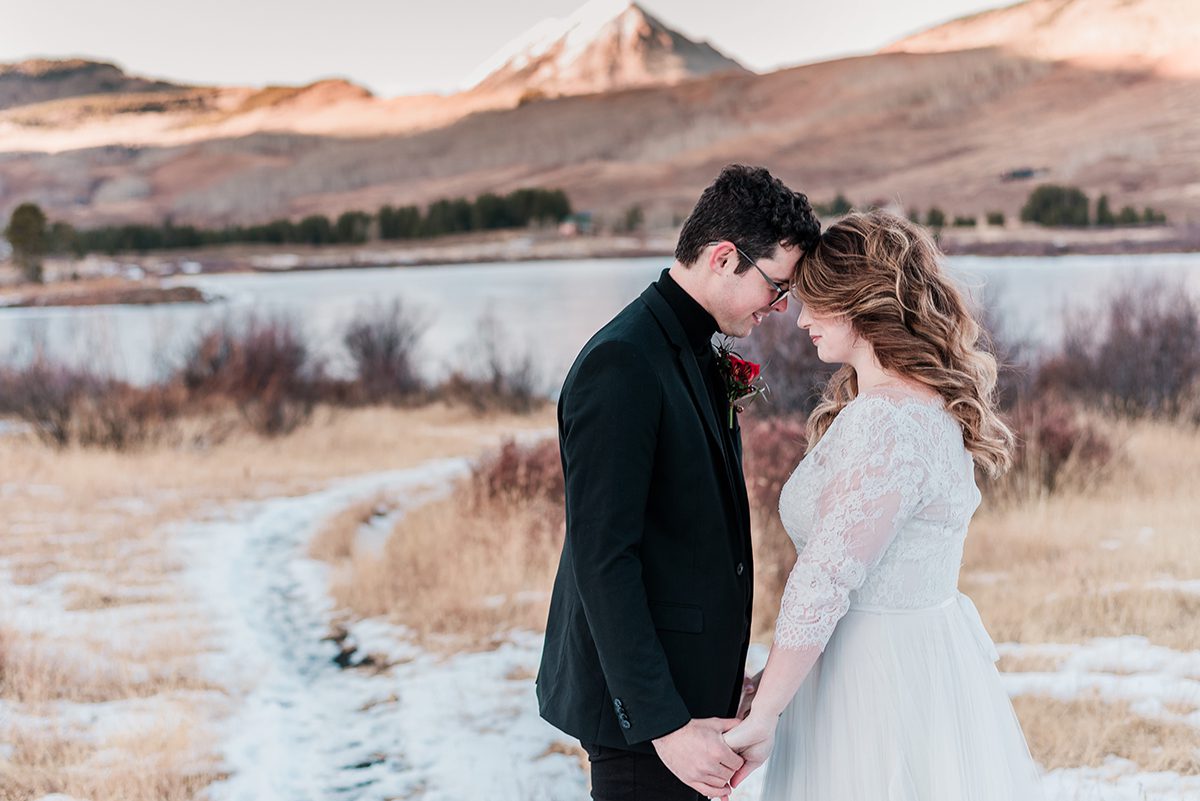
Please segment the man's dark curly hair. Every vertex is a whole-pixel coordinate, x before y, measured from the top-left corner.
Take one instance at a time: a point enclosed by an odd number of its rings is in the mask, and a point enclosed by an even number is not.
[[[730,240],[754,261],[773,255],[778,244],[797,245],[805,253],[815,245],[820,235],[820,223],[804,194],[793,192],[764,168],[734,164],[724,168],[716,180],[705,189],[682,228],[675,253],[676,261],[689,266],[698,259],[704,247],[713,241]],[[736,273],[743,273],[752,266],[739,254]]]

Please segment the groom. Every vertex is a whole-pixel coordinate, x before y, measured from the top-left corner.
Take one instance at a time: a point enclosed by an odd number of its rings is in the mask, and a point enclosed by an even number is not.
[[[819,224],[803,194],[792,192],[763,168],[729,165],[703,193],[680,233],[673,265],[586,344],[566,377],[557,409],[565,481],[567,533],[552,597],[536,691],[542,717],[580,741],[590,760],[595,801],[664,801],[729,795],[728,781],[743,760],[723,743],[722,734],[736,723],[750,631],[752,592],[752,562],[748,505],[742,470],[740,432],[711,341],[715,332],[744,338],[773,311],[785,311],[792,273],[801,253],[819,236]]]

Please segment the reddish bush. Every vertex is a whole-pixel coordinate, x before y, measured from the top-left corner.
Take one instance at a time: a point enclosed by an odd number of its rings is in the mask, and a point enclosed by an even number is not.
[[[564,482],[557,440],[545,439],[529,445],[521,445],[510,439],[504,442],[496,453],[480,462],[473,468],[470,480],[473,501],[477,505],[502,500],[521,502],[546,501],[561,506],[564,498]]]
[[[142,388],[112,381],[106,392],[85,396],[78,401],[73,412],[73,426],[76,440],[80,445],[111,448],[120,450],[144,444],[168,433],[171,422],[182,414],[186,403],[186,393],[179,384],[158,385]]]
[[[217,397],[231,400],[254,429],[268,435],[288,433],[308,420],[317,401],[323,370],[309,348],[298,325],[286,317],[266,319],[250,316],[239,327],[227,319],[202,334],[189,350],[177,375],[193,400]]]
[[[805,424],[798,416],[759,418],[747,418],[744,414],[742,420],[743,460],[747,491],[752,508],[771,510],[771,514],[775,514],[781,489],[803,456],[806,445]]]
[[[1018,441],[1013,468],[1008,476],[1000,480],[999,486],[1004,489],[1012,489],[1022,484],[1035,491],[1053,492],[1067,485],[1091,482],[1106,470],[1115,458],[1116,448],[1110,436],[1083,416],[1077,408],[1061,398],[1044,397],[1019,405],[1009,418],[1017,434]]]
[[[87,369],[51,364],[40,353],[26,367],[4,370],[0,377],[0,412],[13,414],[28,422],[40,440],[60,448],[74,442],[78,444],[123,449],[142,444],[165,433],[170,424],[183,411],[184,399],[180,387],[170,385],[141,388],[97,374]]]
[[[51,445],[64,446],[70,441],[72,414],[79,400],[90,395],[98,395],[106,391],[109,382],[89,371],[51,363],[40,353],[25,367],[6,369],[0,379],[0,411],[18,416],[30,424],[39,438]]]
[[[781,489],[803,456],[806,444],[804,423],[798,415],[755,419],[743,414],[742,423],[745,480],[750,504],[753,548],[755,563],[756,600],[754,617],[758,635],[767,635],[777,609],[777,604],[796,556],[796,551],[779,518],[778,507]]]

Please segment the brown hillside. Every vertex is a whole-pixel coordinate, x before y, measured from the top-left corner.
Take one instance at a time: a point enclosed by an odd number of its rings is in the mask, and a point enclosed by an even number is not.
[[[1200,73],[1186,70],[1186,54],[1170,36],[1144,58],[1118,58],[1122,48],[1144,45],[1142,29],[1173,8],[1180,30],[1195,23],[1180,0],[1031,0],[1025,4],[961,20],[896,44],[897,51],[806,66],[761,76],[745,73],[714,75],[680,83],[521,103],[515,89],[381,100],[346,82],[328,81],[297,89],[195,89],[68,99],[0,111],[0,216],[27,199],[44,205],[53,217],[84,222],[162,219],[213,224],[404,203],[536,185],[566,188],[576,207],[614,214],[640,202],[655,223],[681,216],[720,167],[732,160],[765,164],[819,201],[842,190],[855,202],[894,202],[899,208],[941,206],[951,215],[1001,210],[1013,218],[1035,182],[1003,178],[1014,170],[1037,169],[1037,179],[1078,185],[1094,196],[1108,192],[1112,204],[1161,207],[1175,221],[1200,222]],[[1074,39],[1055,38],[1071,24]]]
[[[101,94],[160,91],[181,88],[174,84],[130,76],[114,64],[78,59],[53,60],[49,59],[31,59],[11,64],[0,64],[0,109],[76,96]]]

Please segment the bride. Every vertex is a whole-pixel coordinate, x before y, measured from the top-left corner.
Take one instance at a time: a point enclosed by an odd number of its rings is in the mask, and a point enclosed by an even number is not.
[[[972,602],[956,589],[968,521],[981,500],[974,478],[975,467],[996,475],[1010,466],[1013,435],[994,410],[995,359],[975,347],[981,330],[939,265],[940,254],[927,232],[903,218],[879,211],[848,216],[830,228],[798,266],[794,291],[804,305],[797,325],[810,336],[822,361],[842,363],[808,422],[808,452],[782,490],[779,513],[799,556],[784,590],[773,645],[747,717],[724,737],[747,760],[730,781],[734,787],[771,755],[761,801],[1031,801],[1042,797],[1039,775],[995,666],[996,652]]]

